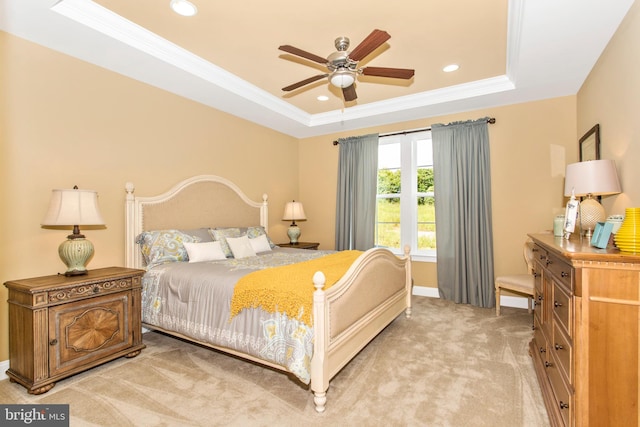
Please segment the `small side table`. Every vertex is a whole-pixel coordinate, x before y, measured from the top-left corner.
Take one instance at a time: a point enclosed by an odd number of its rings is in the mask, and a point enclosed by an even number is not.
[[[296,248],[300,249],[317,250],[319,246],[319,242],[299,242],[294,244],[290,243],[280,243],[276,244],[280,247],[285,248]]]
[[[141,279],[145,270],[111,267],[91,270],[86,275],[74,276],[55,275],[28,279],[8,281],[5,285],[9,291],[9,350],[10,368],[6,372],[11,381],[21,383],[30,394],[42,394],[53,388],[56,381],[122,356],[136,357],[145,346],[142,342],[141,319]]]

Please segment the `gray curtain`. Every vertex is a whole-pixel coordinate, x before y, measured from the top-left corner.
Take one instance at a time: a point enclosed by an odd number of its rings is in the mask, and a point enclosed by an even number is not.
[[[490,152],[487,117],[476,121],[458,122],[446,125],[438,124],[432,126],[432,133],[434,168],[434,182],[436,225],[438,286],[440,297],[458,303],[466,303],[481,307],[493,307],[495,303],[491,204]]]
[[[336,210],[336,250],[366,250],[374,247],[375,214],[377,187],[378,148],[378,133],[362,136],[339,139],[339,156]]]

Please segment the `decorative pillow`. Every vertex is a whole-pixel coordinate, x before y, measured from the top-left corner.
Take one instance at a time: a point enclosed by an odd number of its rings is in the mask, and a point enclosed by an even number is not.
[[[221,248],[220,242],[212,242],[194,243],[185,242],[184,245],[187,251],[189,259],[189,262],[199,262],[217,260],[224,260],[226,257]]]
[[[249,242],[256,254],[257,253],[268,251],[271,251],[272,249],[269,243],[268,238],[266,234],[261,234],[254,238],[249,238]]]
[[[256,256],[256,253],[253,248],[247,235],[235,238],[231,237],[226,238],[227,243],[230,248],[235,259],[239,259],[249,257]]]
[[[149,231],[141,233],[136,239],[136,243],[140,244],[142,254],[148,269],[161,264],[173,262],[182,262],[188,260],[188,253],[184,246],[184,242],[198,242],[199,239],[174,229],[169,230]]]
[[[253,226],[247,228],[247,234],[250,239],[253,239],[261,235],[265,235],[269,245],[271,249],[272,248],[276,247],[276,244],[272,242],[265,230],[264,227],[260,226]]]
[[[209,233],[214,240],[220,242],[221,248],[226,257],[229,258],[233,257],[233,254],[227,242],[227,238],[235,238],[239,237],[243,235],[243,231],[239,228],[217,228],[215,229],[209,229]]]
[[[179,229],[177,230],[181,232],[199,239],[200,242],[209,242],[214,240],[208,231],[208,228],[196,228],[194,229]]]

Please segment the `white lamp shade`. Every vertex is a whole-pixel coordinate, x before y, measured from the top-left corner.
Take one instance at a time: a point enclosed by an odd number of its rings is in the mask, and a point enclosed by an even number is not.
[[[621,189],[614,160],[592,160],[590,161],[580,162],[567,165],[566,170],[564,195],[568,197],[574,192],[576,197],[581,197],[590,194],[595,196],[617,194],[621,192]]]
[[[341,88],[345,88],[350,86],[354,83],[355,79],[353,72],[346,70],[337,70],[331,75],[330,80],[331,84],[337,87]]]
[[[306,220],[306,216],[301,202],[291,201],[293,202],[287,202],[282,219],[285,220],[295,221],[298,220]]]
[[[87,225],[104,225],[104,221],[98,208],[98,201],[97,192],[92,190],[68,189],[54,189],[52,192],[49,208],[41,224],[45,226],[64,226]]]

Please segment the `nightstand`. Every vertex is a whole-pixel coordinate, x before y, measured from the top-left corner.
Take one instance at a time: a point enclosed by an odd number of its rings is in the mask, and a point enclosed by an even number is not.
[[[75,276],[54,275],[6,282],[9,293],[9,355],[10,367],[6,372],[12,382],[17,382],[26,387],[30,394],[40,394],[49,391],[57,381],[122,356],[136,357],[145,346],[142,342],[141,317],[141,280],[144,270],[111,267],[88,271],[87,275]]]
[[[315,242],[299,242],[294,244],[290,243],[282,243],[276,244],[280,247],[287,248],[295,248],[302,249],[317,250],[319,245],[319,243]]]

